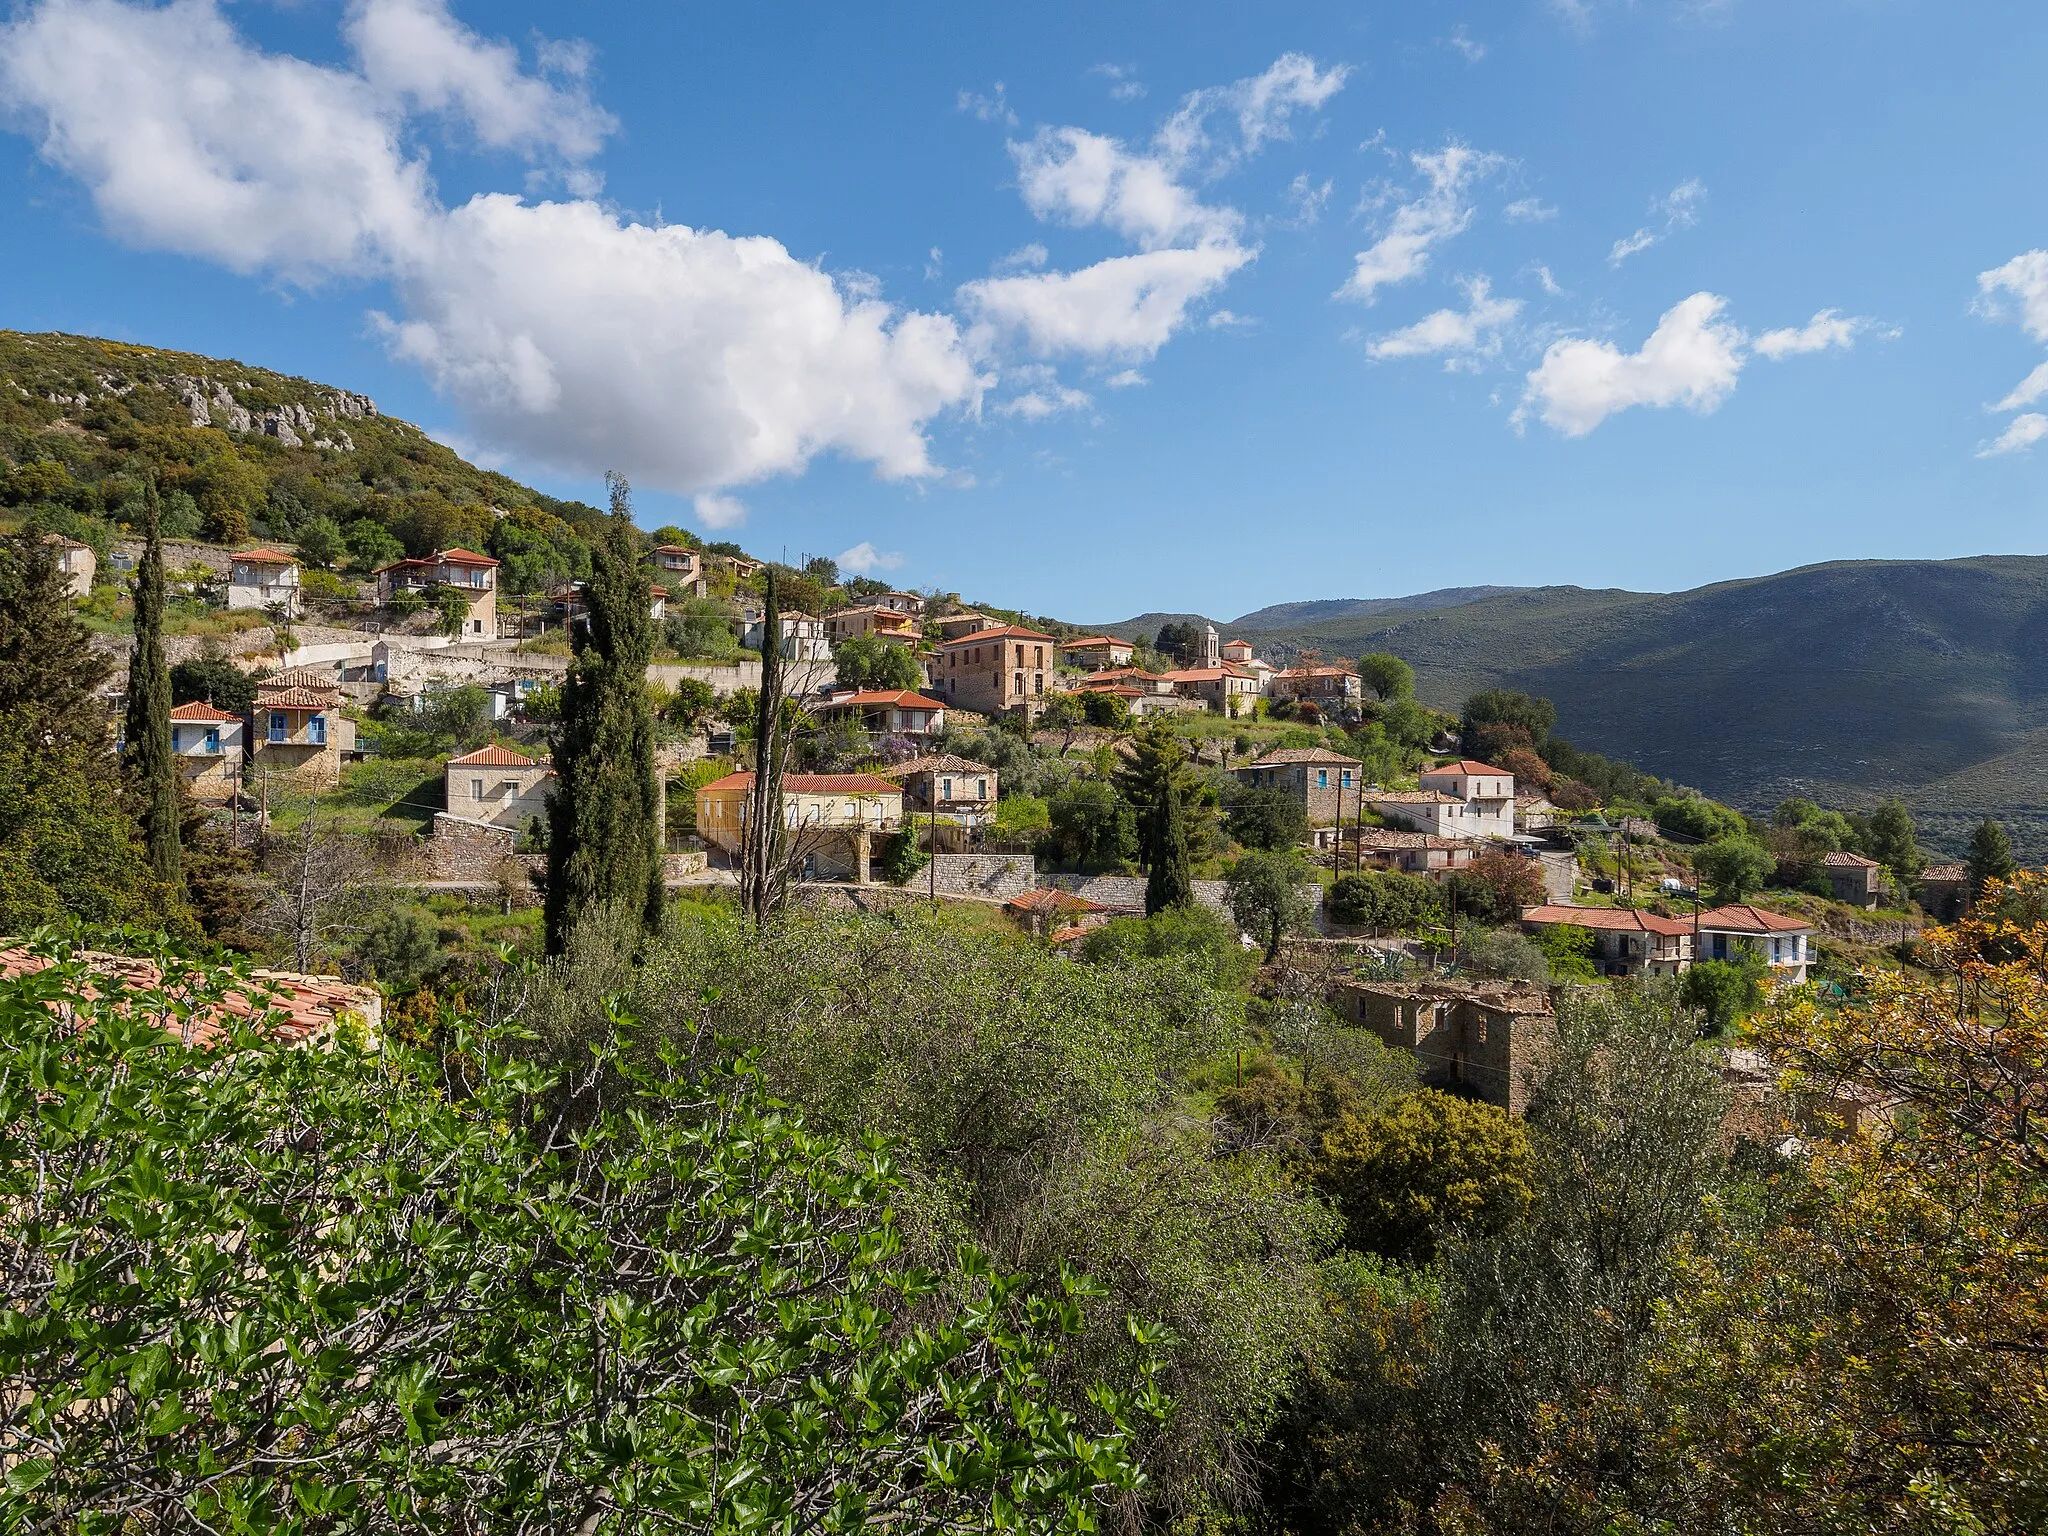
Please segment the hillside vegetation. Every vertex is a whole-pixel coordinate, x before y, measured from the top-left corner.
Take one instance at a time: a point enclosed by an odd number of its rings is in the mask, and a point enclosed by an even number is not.
[[[1847,805],[1901,795],[1935,843],[1954,850],[1985,813],[2005,819],[2030,857],[2048,855],[2048,557],[1990,556],[1959,560],[1838,562],[1670,594],[1550,587],[1512,590],[1426,611],[1347,615],[1268,627],[1232,626],[1272,656],[1312,647],[1333,658],[1389,649],[1414,665],[1421,700],[1451,709],[1476,690],[1503,686],[1549,697],[1558,706],[1558,729],[1573,741],[1755,810],[1794,794]]]

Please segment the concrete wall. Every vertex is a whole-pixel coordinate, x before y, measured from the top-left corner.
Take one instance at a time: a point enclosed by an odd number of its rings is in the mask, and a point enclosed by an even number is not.
[[[673,690],[685,677],[707,683],[719,697],[726,697],[742,688],[759,689],[761,681],[761,662],[758,656],[751,656],[729,663],[662,663],[650,665],[648,671],[649,681],[656,681]],[[790,678],[792,685],[798,680]]]

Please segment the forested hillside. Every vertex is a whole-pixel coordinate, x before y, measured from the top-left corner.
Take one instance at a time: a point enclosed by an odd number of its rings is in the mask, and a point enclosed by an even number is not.
[[[1234,627],[1275,657],[1310,646],[1336,658],[1389,649],[1415,666],[1419,698],[1451,709],[1479,688],[1510,687],[1549,697],[1559,709],[1559,731],[1578,743],[1750,808],[1763,808],[1795,793],[1838,804],[1902,795],[1932,839],[1954,849],[1986,812],[2007,821],[2030,856],[2048,856],[2048,761],[2037,748],[2048,738],[2048,557],[1989,556],[1955,561],[1839,562],[1668,595],[1556,587],[1513,590],[1419,613],[1393,612],[1266,628]]]

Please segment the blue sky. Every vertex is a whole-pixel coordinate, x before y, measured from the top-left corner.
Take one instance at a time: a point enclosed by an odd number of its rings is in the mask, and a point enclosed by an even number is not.
[[[156,7],[50,0],[17,6],[1,39],[0,326],[102,334],[242,359],[375,394],[383,408],[556,493],[597,500],[607,465],[635,478],[645,524],[677,519],[771,555],[854,551],[880,575],[1087,620],[1164,607],[1232,615],[1270,602],[1484,583],[1678,588],[1825,559],[2041,551],[2048,403],[2048,188],[2028,169],[2043,126],[2048,7],[1899,0],[1606,0],[1384,5],[445,6],[436,0]]]

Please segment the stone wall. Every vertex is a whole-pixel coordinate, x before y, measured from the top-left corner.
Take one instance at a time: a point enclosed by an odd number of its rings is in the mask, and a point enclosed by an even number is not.
[[[725,697],[742,688],[758,690],[761,680],[761,662],[759,656],[750,656],[729,664],[687,663],[658,663],[650,665],[647,670],[648,679],[672,689],[685,678],[707,683],[718,697]]]
[[[512,829],[488,825],[443,813],[435,814],[430,849],[436,879],[445,880],[491,880],[497,878],[499,864],[513,855],[517,833]]]
[[[930,890],[934,881],[940,894],[1009,900],[1036,887],[1035,861],[1027,854],[940,854],[933,857],[931,869],[915,876],[908,886]]]

